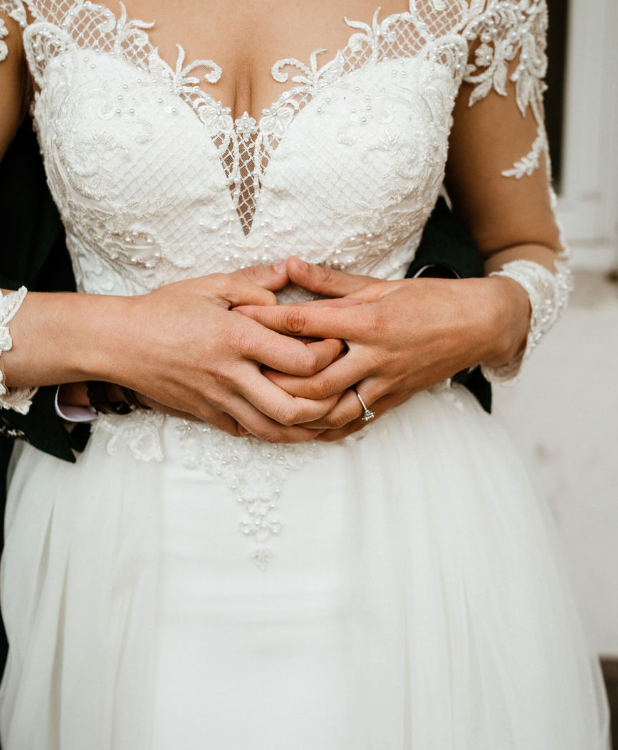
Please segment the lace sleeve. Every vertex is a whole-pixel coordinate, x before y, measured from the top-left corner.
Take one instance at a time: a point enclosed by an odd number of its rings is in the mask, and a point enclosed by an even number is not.
[[[8,56],[8,46],[4,40],[9,33],[4,20],[1,16],[2,14],[11,18],[18,23],[24,28],[27,24],[27,14],[25,4],[20,0],[0,0],[0,63]]]
[[[10,389],[5,386],[3,372],[1,366],[1,358],[3,353],[9,351],[12,347],[12,340],[9,330],[9,324],[17,313],[27,293],[26,287],[21,287],[18,291],[3,295],[0,289],[0,408],[13,410],[26,415],[31,407],[31,400],[37,389],[32,388],[24,389]]]
[[[37,389],[33,388],[23,389],[9,389],[4,383],[4,376],[2,366],[2,354],[10,350],[13,344],[9,329],[9,324],[17,313],[27,293],[23,286],[20,290],[4,295],[0,289],[0,409],[11,409],[22,414],[27,414],[31,405],[31,400]],[[25,4],[19,0],[0,0],[0,63],[7,59],[9,52],[9,45],[7,41],[9,34],[6,19],[10,18],[24,28],[27,24],[27,13]],[[6,111],[1,107],[2,125],[9,121],[13,113],[12,106],[19,102],[19,96],[3,89],[1,105],[6,105]],[[4,134],[0,131],[0,157],[4,139]],[[13,136],[7,136],[9,140]]]
[[[512,143],[507,143],[507,137],[497,137],[502,158],[509,154],[507,165],[500,165],[498,173],[504,178],[518,182],[516,186],[496,189],[500,197],[510,202],[512,215],[505,222],[523,222],[519,230],[513,232],[512,245],[534,244],[536,230],[540,233],[539,245],[547,234],[547,225],[553,225],[557,236],[551,245],[559,250],[555,262],[555,273],[532,259],[511,259],[489,275],[505,275],[518,282],[528,293],[531,306],[530,330],[525,348],[514,360],[501,367],[483,367],[484,375],[493,382],[514,383],[519,373],[522,362],[528,358],[543,336],[554,324],[567,303],[572,284],[568,260],[569,254],[554,218],[555,197],[551,188],[551,173],[548,144],[544,121],[543,95],[546,88],[544,81],[547,67],[546,42],[548,19],[546,0],[472,0],[471,19],[465,30],[471,52],[464,78],[468,109],[491,99],[503,98],[506,102],[485,104],[486,112],[500,117],[492,123],[493,131],[501,127],[508,133]],[[543,217],[530,205],[541,190],[545,190],[547,210]],[[494,241],[485,234],[485,247],[508,247],[510,242],[497,236]],[[474,13],[474,6],[484,6],[478,13]],[[486,157],[492,164],[495,158],[491,154]],[[504,213],[496,206],[498,218]]]

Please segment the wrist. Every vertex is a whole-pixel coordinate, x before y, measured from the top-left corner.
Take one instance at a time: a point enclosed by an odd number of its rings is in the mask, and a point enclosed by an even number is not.
[[[483,279],[484,305],[488,312],[486,320],[487,327],[486,334],[487,350],[479,362],[492,367],[498,367],[511,361],[525,349],[530,326],[531,305],[528,293],[518,282],[510,278],[501,276],[491,276]]]
[[[135,334],[135,309],[136,297],[107,296],[98,301],[98,312],[100,319],[92,324],[83,335],[100,337],[97,345],[88,347],[87,356],[82,362],[83,371],[80,380],[89,381],[102,381],[110,383],[124,383],[127,372],[131,372],[135,365],[134,356],[136,351],[132,338]]]
[[[128,299],[121,297],[67,293],[42,293],[30,292],[11,323],[12,349],[4,355],[4,368],[7,385],[14,387],[42,386],[96,379],[108,379],[109,374],[114,372],[122,348],[123,336],[128,323]]]

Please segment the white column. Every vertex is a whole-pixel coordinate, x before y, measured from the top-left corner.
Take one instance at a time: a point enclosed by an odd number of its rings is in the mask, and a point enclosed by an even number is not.
[[[618,43],[618,2],[614,0],[571,0],[568,39],[563,183],[559,204],[559,215],[574,253],[575,265],[602,270],[618,266]]]

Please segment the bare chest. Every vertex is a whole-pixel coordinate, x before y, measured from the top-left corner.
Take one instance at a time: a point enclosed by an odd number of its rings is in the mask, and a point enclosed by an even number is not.
[[[246,112],[256,118],[280,96],[285,86],[272,75],[272,65],[283,60],[298,60],[309,65],[311,53],[321,49],[320,62],[326,62],[347,45],[354,30],[346,23],[346,19],[371,25],[373,17],[378,9],[377,0],[316,0],[311,3],[281,0],[232,0],[210,0],[203,2],[192,0],[172,4],[163,0],[129,0],[126,4],[129,17],[155,23],[148,33],[150,41],[159,50],[159,55],[173,67],[178,56],[178,44],[184,49],[186,63],[198,60],[211,60],[222,70],[217,85],[201,80],[199,86],[230,109],[235,119]],[[409,8],[408,0],[382,0],[380,16],[403,12]],[[115,13],[120,11],[119,0],[110,0],[109,6]]]

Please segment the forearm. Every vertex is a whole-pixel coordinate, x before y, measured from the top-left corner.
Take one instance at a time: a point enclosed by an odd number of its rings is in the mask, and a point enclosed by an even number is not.
[[[513,245],[493,252],[485,257],[485,261],[484,266],[486,275],[498,272],[508,263],[520,260],[526,260],[540,264],[552,272],[556,273],[556,261],[559,255],[560,250],[546,245],[535,243],[527,243],[525,244]]]
[[[127,340],[126,334],[129,324],[130,299],[112,296],[65,293],[29,293],[10,324],[12,347],[2,354],[1,364],[7,386],[11,388],[23,388],[79,381],[89,379],[113,379],[115,368]]]

